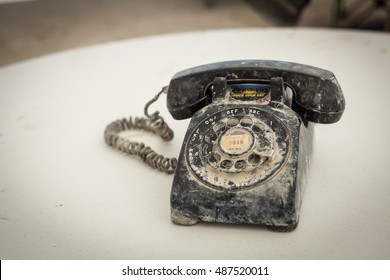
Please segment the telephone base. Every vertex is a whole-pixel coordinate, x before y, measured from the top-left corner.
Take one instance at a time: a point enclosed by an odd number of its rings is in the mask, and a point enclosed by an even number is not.
[[[178,225],[193,225],[199,221],[236,224],[246,224],[263,225],[274,231],[287,232],[294,230],[298,223],[302,194],[306,181],[310,158],[313,133],[313,125],[303,120],[284,104],[275,102],[265,106],[248,108],[241,105],[217,104],[201,110],[199,114],[195,114],[190,124],[179,159],[171,190],[171,206],[172,220]],[[231,125],[227,131],[239,132],[246,136],[247,127],[240,125],[250,118],[253,123],[264,123],[262,130],[264,135],[272,122],[273,145],[276,155],[275,159],[265,160],[254,169],[240,172],[229,172],[222,170],[222,165],[217,166],[205,156],[208,143],[206,137],[213,139],[213,135],[205,124],[211,119],[217,123],[225,118],[239,120],[239,124]],[[219,146],[213,152],[225,157],[223,149],[228,141],[220,138],[226,136],[227,132],[215,140]],[[238,155],[233,155],[229,159],[236,161],[232,168],[236,166]],[[258,142],[265,143],[267,139],[259,137]],[[256,116],[250,115],[249,111],[255,112]],[[214,124],[212,132],[218,128]],[[206,120],[202,119],[205,115],[209,115]],[[248,158],[247,165],[252,164]],[[262,135],[252,127],[257,134]],[[261,121],[257,115],[262,116]]]
[[[171,213],[171,218],[172,222],[178,225],[189,226],[191,226],[196,224],[200,221],[196,219],[195,219],[180,215],[174,214],[176,213]]]

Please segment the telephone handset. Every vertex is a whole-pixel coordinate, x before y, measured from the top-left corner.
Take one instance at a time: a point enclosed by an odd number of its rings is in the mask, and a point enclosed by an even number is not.
[[[290,62],[266,60],[250,60],[246,61],[230,61],[210,64],[196,67],[179,72],[171,80],[168,90],[167,105],[170,112],[175,119],[185,119],[190,117],[197,111],[208,104],[212,101],[211,96],[210,87],[213,83],[215,77],[221,77],[225,78],[229,84],[238,83],[269,84],[275,78],[281,78],[286,86],[288,86],[295,91],[292,109],[302,116],[306,120],[318,123],[332,123],[337,121],[341,118],[345,105],[343,94],[337,81],[333,73],[326,70],[314,67]]]
[[[174,119],[184,119],[192,117],[178,159],[165,158],[143,144],[122,139],[118,134],[122,130],[134,128],[142,128],[158,134],[165,140],[169,140],[174,136],[158,112],[148,115],[148,106],[157,99],[161,92],[145,107],[146,119],[142,118],[118,121],[111,124],[106,128],[105,137],[107,143],[131,154],[137,154],[150,165],[167,173],[174,173],[171,195],[171,218],[174,223],[184,225],[193,225],[200,221],[245,224],[255,224],[268,226],[271,230],[289,231],[294,229],[298,223],[302,192],[307,176],[313,131],[313,123],[335,123],[342,117],[345,106],[344,96],[333,73],[319,68],[289,62],[261,60],[242,60],[215,63],[192,68],[177,73],[163,91],[167,93],[167,107]]]

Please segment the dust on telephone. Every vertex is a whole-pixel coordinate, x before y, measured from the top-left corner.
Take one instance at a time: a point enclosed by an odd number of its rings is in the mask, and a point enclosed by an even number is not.
[[[226,223],[263,225],[274,231],[292,231],[298,224],[303,189],[305,184],[309,165],[313,135],[313,123],[334,123],[340,119],[345,108],[345,101],[341,88],[332,72],[314,67],[290,62],[267,60],[240,60],[214,63],[191,68],[177,73],[172,78],[168,87],[164,87],[156,96],[145,105],[145,117],[124,119],[114,121],[105,128],[104,136],[107,144],[129,154],[138,156],[147,164],[163,172],[174,175],[171,193],[171,219],[174,223],[182,225],[193,225],[200,221]],[[178,158],[166,158],[144,144],[131,141],[120,135],[122,131],[133,129],[142,129],[156,134],[166,141],[173,139],[173,132],[158,113],[148,114],[149,106],[159,98],[162,93],[167,94],[167,107],[173,118],[179,120],[192,117]]]

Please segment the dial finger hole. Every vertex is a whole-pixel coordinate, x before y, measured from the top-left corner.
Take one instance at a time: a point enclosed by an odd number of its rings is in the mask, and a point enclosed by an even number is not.
[[[259,164],[259,163],[261,159],[261,157],[259,155],[255,154],[251,154],[248,158],[248,162],[253,165]]]
[[[221,163],[221,167],[225,169],[229,169],[233,166],[233,162],[230,160],[223,160]]]
[[[236,126],[239,122],[239,120],[237,118],[232,117],[228,118],[227,123],[227,124],[229,127]]]
[[[219,133],[223,132],[226,128],[226,126],[224,122],[220,121],[213,126],[213,131],[218,134]]]
[[[256,133],[260,133],[263,129],[265,127],[261,124],[257,123],[252,126],[252,130]]]
[[[206,144],[202,146],[202,151],[204,155],[209,155],[207,154],[211,153],[212,149],[212,146],[209,144]]]
[[[240,122],[242,126],[247,127],[249,127],[253,125],[253,121],[252,119],[248,117],[243,117],[245,118],[242,118]]]
[[[204,138],[205,142],[210,143],[214,142],[217,138],[217,135],[211,132],[210,132],[208,133],[204,136]]]
[[[259,137],[258,144],[259,145],[258,148],[259,150],[268,149],[272,147],[272,145],[270,140],[264,137]]]
[[[236,169],[241,170],[245,168],[246,166],[246,161],[242,160],[237,160],[239,161],[236,161],[235,165],[234,165]]]

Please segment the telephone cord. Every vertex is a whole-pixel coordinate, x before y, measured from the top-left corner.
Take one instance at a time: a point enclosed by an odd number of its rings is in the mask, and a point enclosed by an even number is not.
[[[159,97],[164,90],[163,88],[154,98],[145,105],[145,111],[146,118],[142,117],[131,117],[128,119],[125,118],[114,121],[107,126],[104,132],[105,141],[108,145],[128,154],[138,156],[148,165],[152,167],[168,174],[173,174],[177,165],[177,158],[169,158],[157,153],[151,148],[142,142],[134,142],[120,135],[120,133],[129,130],[139,129],[153,133],[159,136],[163,141],[169,141],[173,139],[174,133],[165,122],[163,118],[160,116],[158,111],[149,116],[148,111],[148,107],[159,98]]]

